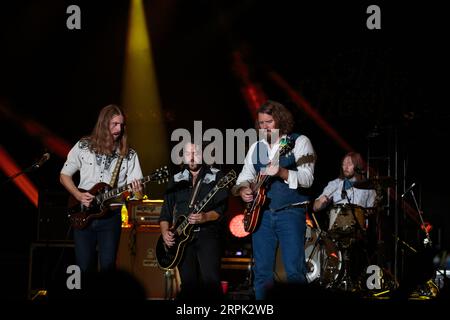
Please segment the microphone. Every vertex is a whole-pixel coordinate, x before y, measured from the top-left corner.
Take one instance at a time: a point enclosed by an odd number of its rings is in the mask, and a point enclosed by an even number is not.
[[[354,169],[354,172],[359,175],[364,175],[366,172],[362,169],[360,167],[356,166]]]
[[[33,168],[40,168],[45,162],[49,160],[50,156],[50,153],[45,153],[38,162],[33,165]]]
[[[412,183],[410,187],[401,195],[401,198],[403,198],[406,194],[410,192],[415,185],[415,181],[414,183]]]

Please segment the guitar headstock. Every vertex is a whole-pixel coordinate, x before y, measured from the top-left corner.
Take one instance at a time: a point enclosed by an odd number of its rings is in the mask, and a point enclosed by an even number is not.
[[[280,140],[279,155],[280,156],[286,155],[287,154],[293,149],[295,145],[295,141],[292,137],[292,136],[289,135],[284,138]]]
[[[236,179],[236,172],[233,170],[232,170],[225,175],[225,176],[220,179],[216,186],[220,189],[225,187],[234,180]]]
[[[156,169],[155,172],[150,175],[150,181],[154,181],[159,183],[157,184],[165,183],[169,181],[170,175],[169,171],[167,167],[168,166],[163,166],[163,167]]]

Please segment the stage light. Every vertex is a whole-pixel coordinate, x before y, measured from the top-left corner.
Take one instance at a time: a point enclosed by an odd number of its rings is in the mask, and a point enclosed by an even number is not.
[[[127,39],[125,57],[122,105],[126,111],[127,115],[127,128],[130,141],[138,153],[143,172],[150,171],[164,163],[168,162],[169,156],[165,126],[165,122],[161,110],[161,106],[153,57],[150,36],[147,26],[144,4],[142,0],[133,0],[130,4]],[[153,186],[153,193],[157,186]]]
[[[29,179],[26,174],[22,174],[12,181],[26,196],[34,205],[36,207],[38,207],[38,192],[36,187]],[[6,176],[10,177],[22,171],[17,165],[10,155],[7,152],[0,144],[0,169],[4,172]]]
[[[256,111],[267,99],[261,85],[251,80],[249,67],[244,61],[243,53],[238,50],[233,52],[233,70],[235,74],[241,85],[240,89],[242,95],[246,102],[248,108],[254,118],[256,118]]]
[[[280,75],[272,70],[269,74],[273,81],[286,92],[294,103],[301,109],[327,134],[341,147],[348,152],[349,151],[354,151],[354,148],[332,127],[320,114],[316,109],[312,107],[308,101],[299,93],[291,87],[289,83]]]
[[[32,119],[24,117],[24,114],[15,113],[10,107],[0,104],[0,118],[3,117],[8,121],[16,123],[18,127],[20,127],[28,134],[32,137],[40,140],[42,144],[46,146],[47,149],[56,155],[62,158],[66,158],[67,155],[71,148],[70,144],[62,138],[58,136],[51,131],[42,124]]]
[[[230,231],[235,237],[240,238],[246,237],[249,233],[250,232],[245,231],[243,222],[244,214],[238,214],[231,219],[229,223],[229,229]]]

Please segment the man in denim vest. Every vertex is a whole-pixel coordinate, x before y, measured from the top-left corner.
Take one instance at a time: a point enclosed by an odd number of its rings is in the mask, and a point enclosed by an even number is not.
[[[266,197],[259,214],[257,226],[252,235],[254,266],[254,279],[255,299],[260,300],[266,298],[267,291],[273,284],[273,272],[277,247],[279,244],[288,282],[302,284],[306,282],[306,273],[304,243],[305,229],[305,208],[297,204],[306,203],[309,199],[304,190],[312,185],[314,178],[315,152],[309,139],[305,136],[292,132],[294,125],[292,114],[280,103],[268,100],[257,111],[256,129],[260,129],[263,138],[251,145],[245,159],[243,168],[232,191],[235,195],[239,195],[245,203],[250,203],[255,200],[255,184],[262,179],[265,181],[259,189],[264,188]]]

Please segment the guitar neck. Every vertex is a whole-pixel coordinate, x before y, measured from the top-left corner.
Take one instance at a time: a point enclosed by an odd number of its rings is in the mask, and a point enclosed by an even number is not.
[[[187,216],[201,212],[203,209],[220,189],[224,187],[230,183],[236,176],[234,171],[233,170],[225,176],[220,180],[218,184],[215,185],[201,201],[194,206],[194,211]],[[178,234],[182,234],[181,233],[189,224],[188,218],[186,218],[180,225],[176,230],[177,235]],[[225,181],[225,183],[221,182]]]
[[[284,156],[292,150],[292,142],[289,137],[285,139],[287,140],[286,144],[280,144],[280,146],[276,152],[270,163],[272,164],[270,165],[278,165],[280,161],[280,157]],[[271,176],[267,175],[263,175],[259,172],[257,177],[257,181],[252,191],[255,192],[260,189],[263,185]]]
[[[253,192],[255,192],[261,188],[264,184],[264,183],[268,181],[268,179],[272,176],[266,175],[262,175],[261,172],[258,172],[257,181],[253,189]],[[279,163],[280,151],[278,150],[276,155],[273,159],[275,160],[270,162],[273,165],[278,165]]]
[[[206,205],[213,197],[218,191],[219,189],[216,185],[204,198],[203,200],[198,203],[195,207],[194,213],[197,213],[202,211],[202,210]]]
[[[121,187],[117,187],[97,196],[99,199],[97,200],[105,201],[113,198],[118,196],[124,192],[131,189],[132,187],[132,182]],[[152,181],[152,179],[153,175],[149,175],[138,180],[138,182],[144,184],[148,182]]]
[[[198,203],[194,208],[194,211],[188,215],[188,216],[178,227],[175,232],[179,235],[189,224],[189,222],[188,217],[193,214],[199,213],[204,207],[213,197],[217,192],[219,189],[216,185],[203,199],[203,200]]]
[[[269,176],[264,176],[259,172],[257,176],[256,182],[252,189],[253,194],[254,193],[259,190],[266,181],[267,181],[268,177]]]
[[[201,212],[205,206],[219,190],[220,189],[226,187],[232,181],[236,178],[236,174],[234,170],[231,170],[228,174],[221,178],[220,180],[209,193],[205,196],[203,200],[198,203],[195,207],[196,208],[196,212]]]

